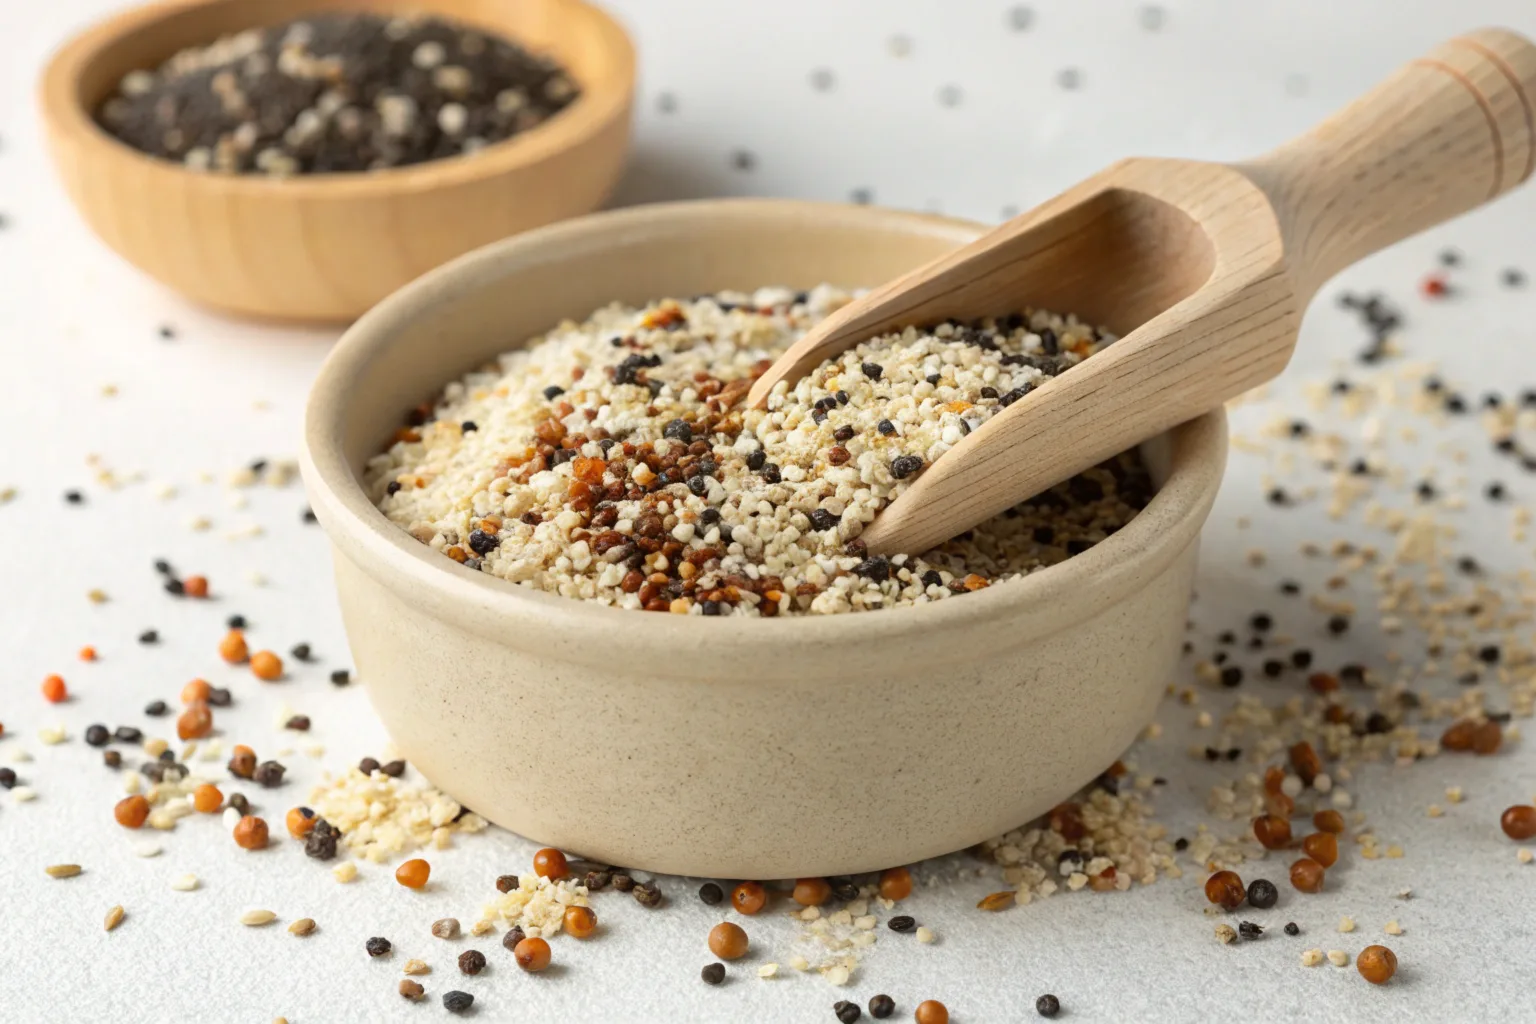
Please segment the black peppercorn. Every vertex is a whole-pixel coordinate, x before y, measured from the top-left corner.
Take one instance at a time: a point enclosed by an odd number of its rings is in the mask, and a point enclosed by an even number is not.
[[[713,986],[721,984],[725,980],[726,969],[723,964],[718,962],[709,964],[703,967],[700,973],[701,978],[705,983]]]
[[[723,900],[724,896],[722,888],[714,882],[707,882],[700,887],[698,894],[701,901],[705,904],[711,906],[719,905]]]
[[[832,882],[832,894],[835,899],[843,902],[847,902],[858,898],[859,892],[858,886],[846,879]]]
[[[388,939],[381,937],[371,937],[366,941],[365,946],[367,952],[370,957],[379,957],[388,954],[392,948],[392,944]]]
[[[852,1024],[860,1019],[862,1015],[862,1008],[852,1001],[842,1000],[834,1004],[834,1014],[842,1024]]]
[[[474,996],[469,993],[457,990],[453,990],[444,994],[442,998],[443,1005],[449,1012],[462,1013],[470,1009],[474,1002]]]
[[[1350,621],[1346,616],[1340,615],[1332,615],[1327,621],[1327,628],[1330,633],[1334,635],[1340,635],[1348,631],[1350,627]]]
[[[299,643],[292,647],[290,653],[296,660],[303,661],[308,661],[311,657],[311,646],[307,643]]]
[[[85,729],[84,737],[87,744],[97,747],[105,746],[111,740],[111,735],[108,729],[102,724],[92,724]]]
[[[1238,666],[1233,665],[1223,668],[1221,673],[1220,680],[1222,686],[1230,688],[1235,687],[1241,684],[1243,680],[1243,670]]]
[[[470,949],[459,955],[457,962],[460,971],[464,974],[473,976],[479,974],[485,967],[487,962],[484,954],[477,950]]]
[[[245,629],[248,624],[246,617],[241,614],[235,614],[228,617],[226,625],[230,629]]]
[[[1038,997],[1035,1004],[1037,1012],[1041,1017],[1054,1018],[1060,1011],[1060,1003],[1058,997],[1052,994],[1045,994]]]
[[[1297,924],[1293,922],[1289,922],[1284,927],[1284,932],[1290,936],[1295,936],[1299,934],[1300,930]]]
[[[344,686],[350,684],[350,672],[346,669],[339,669],[333,671],[330,676],[331,683],[338,686]]]
[[[265,788],[274,788],[282,784],[284,774],[286,770],[282,764],[274,760],[270,760],[258,764],[252,779]]]
[[[878,364],[866,362],[861,365],[861,370],[866,377],[871,380],[880,380],[883,373],[883,368]]]
[[[870,1015],[877,1019],[888,1019],[895,1011],[895,1001],[887,994],[876,994],[869,1002],[868,1007]]]

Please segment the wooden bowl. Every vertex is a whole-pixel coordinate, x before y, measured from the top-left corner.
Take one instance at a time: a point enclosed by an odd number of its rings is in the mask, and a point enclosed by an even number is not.
[[[114,250],[151,276],[195,301],[230,312],[284,320],[341,321],[353,319],[388,294],[443,262],[496,239],[593,210],[605,200],[621,173],[627,152],[635,72],[634,50],[622,29],[606,13],[578,0],[175,0],[133,9],[84,31],[55,54],[41,80],[41,102],[52,153],[66,189],[88,224]],[[545,124],[475,154],[377,172],[309,175],[276,181],[260,176],[199,173],[139,152],[101,130],[91,115],[129,70],[154,67],[177,51],[247,28],[283,22],[319,12],[348,10],[437,14],[516,40],[561,61],[582,89],[580,98]]]
[[[371,310],[336,345],[317,377],[308,404],[302,467],[313,506],[332,543],[340,603],[358,675],[404,758],[466,806],[525,836],[610,863],[680,874],[758,879],[824,875],[884,868],[962,848],[1028,822],[1106,770],[1145,726],[1179,658],[1200,533],[1225,467],[1225,417],[1219,409],[1144,446],[1159,490],[1139,516],[1097,546],[1058,565],[955,600],[848,615],[760,619],[646,614],[550,595],[464,568],[415,540],[376,509],[359,483],[362,469],[410,409],[460,374],[568,317],[579,318],[604,304],[767,285],[868,284],[887,280],[979,236],[981,225],[878,209],[775,200],[729,200],[648,206],[585,217],[499,242],[433,272]]]

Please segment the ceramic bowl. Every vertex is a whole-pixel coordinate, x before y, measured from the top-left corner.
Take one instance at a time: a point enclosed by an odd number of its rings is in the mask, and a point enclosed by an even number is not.
[[[616,184],[627,155],[635,74],[634,50],[622,29],[606,13],[578,0],[171,0],[129,10],[81,33],[54,55],[41,81],[41,103],[52,155],[67,192],[89,226],[127,261],[192,300],[230,312],[280,320],[348,321],[423,272],[488,242],[596,209]],[[560,61],[583,89],[580,98],[545,124],[475,154],[378,172],[310,175],[278,181],[261,176],[200,173],[138,152],[100,129],[91,115],[128,71],[155,66],[178,51],[243,29],[343,10],[438,14],[523,43]]]
[[[1200,531],[1218,489],[1226,454],[1225,414],[1215,411],[1144,446],[1160,487],[1146,510],[1109,539],[1060,565],[958,599],[852,615],[752,620],[647,614],[550,596],[464,568],[416,541],[374,509],[358,480],[365,461],[380,450],[407,411],[461,373],[559,322],[609,303],[763,286],[875,285],[978,236],[978,224],[885,210],[776,200],[729,200],[649,206],[583,218],[488,246],[418,280],[368,313],[347,332],[321,369],[308,403],[303,470],[314,508],[331,541],[343,617],[360,677],[402,754],[431,781],[491,820],[529,838],[604,862],[663,872],[731,878],[785,878],[874,870],[960,849],[1029,821],[1095,778],[1125,750],[1148,721],[1179,656]]]

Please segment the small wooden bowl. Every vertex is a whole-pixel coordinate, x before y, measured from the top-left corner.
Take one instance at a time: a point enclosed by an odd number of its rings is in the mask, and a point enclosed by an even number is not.
[[[53,156],[68,193],[88,224],[111,248],[148,274],[194,301],[236,313],[283,320],[342,321],[353,319],[392,291],[448,260],[496,239],[596,209],[615,185],[627,155],[635,73],[634,49],[623,30],[607,15],[580,0],[171,0],[134,9],[87,30],[58,51],[41,79],[41,104]],[[438,14],[547,52],[566,67],[583,92],[578,100],[545,124],[475,154],[378,172],[300,176],[283,180],[196,172],[137,151],[100,129],[92,114],[129,70],[154,67],[182,48],[208,43],[221,35],[328,11]]]

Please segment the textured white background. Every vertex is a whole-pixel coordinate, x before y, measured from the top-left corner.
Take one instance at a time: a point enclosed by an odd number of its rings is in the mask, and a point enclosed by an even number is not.
[[[832,1020],[832,1001],[891,992],[905,1020],[919,999],[942,998],[958,1022],[1031,1019],[1036,994],[1056,991],[1072,1020],[1414,1020],[1531,1019],[1532,868],[1519,866],[1496,824],[1498,810],[1536,790],[1536,757],[1525,743],[1494,759],[1362,772],[1351,786],[1384,840],[1406,844],[1406,859],[1365,863],[1349,852],[1326,893],[1248,916],[1276,928],[1258,944],[1217,947],[1195,877],[1115,896],[1069,895],[993,916],[970,909],[995,884],[959,857],[923,868],[933,883],[904,907],[941,935],[931,948],[882,930],[847,991],[808,976],[759,981],[751,968],[795,951],[792,922],[772,915],[749,923],[758,953],[719,991],[697,981],[712,913],[691,897],[698,880],[662,879],[671,907],[648,913],[624,897],[601,897],[602,941],[556,941],[557,971],[525,977],[494,942],[481,942],[494,966],[478,979],[461,979],[427,923],[449,913],[471,921],[494,874],[524,868],[533,846],[499,831],[435,856],[431,892],[407,894],[376,868],[345,888],[287,842],[262,855],[243,855],[207,820],[186,820],[156,860],[137,860],[108,815],[120,782],[78,738],[89,722],[148,724],[139,709],[200,673],[237,690],[230,731],[266,752],[285,742],[271,723],[281,703],[312,715],[324,765],[295,754],[287,791],[264,804],[274,827],[319,772],[384,748],[362,690],[333,691],[324,674],[348,662],[319,529],[300,525],[301,492],[258,490],[242,512],[196,473],[295,453],[303,394],[333,335],[236,324],[185,306],[98,246],[72,215],[45,165],[31,96],[45,53],[112,1],[0,2],[0,383],[0,483],[21,493],[0,515],[0,765],[25,747],[37,760],[15,765],[41,798],[19,807],[0,797],[0,1020],[345,1021],[443,1018],[436,996],[454,986],[476,993],[483,1020]],[[636,155],[623,200],[766,193],[841,200],[864,188],[879,202],[996,220],[1129,153],[1238,158],[1280,142],[1446,35],[1492,22],[1536,32],[1531,0],[1172,1],[1155,32],[1130,0],[1038,0],[1027,31],[1015,31],[1000,0],[799,0],[729,5],[687,0],[613,0],[637,35],[644,64]],[[1415,356],[1438,358],[1469,392],[1536,383],[1535,289],[1507,292],[1494,283],[1501,266],[1535,261],[1536,191],[1530,191],[1357,267],[1340,285],[1390,288],[1409,308],[1403,343]],[[1330,647],[1310,615],[1280,611],[1274,581],[1322,573],[1293,554],[1300,540],[1362,533],[1327,521],[1317,505],[1280,513],[1261,503],[1263,460],[1238,453],[1207,539],[1196,617],[1207,636],[1266,606],[1332,660],[1377,660],[1391,645],[1368,627]],[[1187,709],[1167,706],[1168,737],[1132,752],[1142,769],[1169,777],[1158,814],[1179,835],[1199,822],[1207,788],[1232,772],[1185,758]],[[270,688],[218,665],[211,650],[224,616],[237,610],[253,620],[252,642],[281,650],[307,639],[324,662]],[[1349,970],[1297,966],[1304,947],[1360,949],[1394,916],[1403,922],[1398,980],[1377,990]],[[1359,330],[1324,302],[1310,316],[1282,398],[1359,347]],[[1467,549],[1487,562],[1529,568],[1531,551],[1509,545],[1506,516],[1476,501],[1464,517]],[[1461,298],[1431,307],[1411,290],[1447,243],[1468,253]],[[157,590],[153,557],[214,578],[216,603],[175,602]],[[86,453],[182,489],[168,504],[143,485],[112,493],[91,485]],[[321,923],[312,938],[240,928],[235,916],[253,904]],[[393,992],[405,956],[429,957],[431,1005],[405,1006]],[[1446,431],[1478,452],[1463,472],[1472,488],[1499,472],[1469,421]],[[57,709],[37,698],[38,680],[56,669],[68,676],[77,699]],[[1438,822],[1422,814],[1454,782],[1470,797]],[[369,963],[362,941],[375,933],[395,939],[393,959]],[[66,860],[86,865],[81,878],[54,883],[41,867]],[[69,744],[45,748],[35,732],[55,720],[70,729]],[[262,538],[229,543],[223,533],[252,521],[268,527]],[[114,902],[128,907],[128,921],[108,936],[99,922]],[[170,892],[168,880],[190,870],[205,880],[197,893]],[[720,793],[721,814],[749,813],[750,794]],[[1275,562],[1256,575],[1241,560],[1258,543]],[[1342,913],[1359,919],[1360,934],[1330,934]],[[559,800],[559,757],[539,784]],[[94,666],[72,660],[87,641],[104,655]],[[143,649],[132,638],[153,625],[165,642]],[[87,504],[66,507],[60,492],[84,486]],[[1277,927],[1294,918],[1309,934],[1290,940]],[[1065,67],[1081,73],[1075,92],[1057,85]],[[187,518],[212,517],[212,532],[190,533]],[[1251,427],[1269,413],[1249,406],[1237,418]],[[1506,477],[1520,503],[1536,484]],[[829,91],[811,87],[817,68],[833,73]],[[874,709],[841,708],[853,728]],[[88,604],[89,587],[108,590],[110,604]],[[271,578],[264,590],[246,582],[250,568]],[[892,35],[911,41],[907,57],[892,53]],[[157,338],[160,323],[176,325],[176,342]]]

